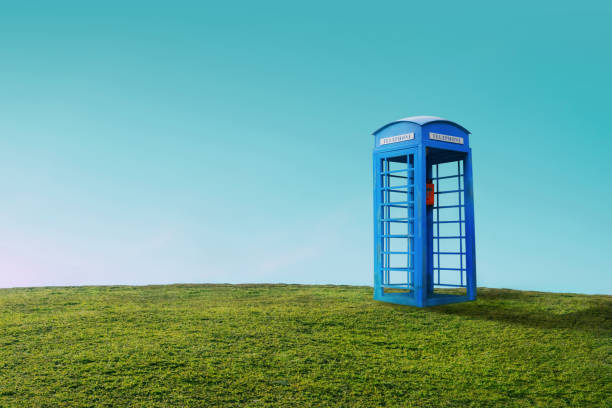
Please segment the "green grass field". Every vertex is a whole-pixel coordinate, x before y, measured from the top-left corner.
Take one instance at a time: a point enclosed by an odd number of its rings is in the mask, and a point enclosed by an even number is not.
[[[372,288],[341,286],[258,285],[173,285],[141,287],[83,287],[16,289],[0,289],[0,407],[123,407],[298,406],[389,407],[498,407],[529,406],[554,407],[612,407],[612,297],[480,289],[478,301],[422,310],[371,301]]]

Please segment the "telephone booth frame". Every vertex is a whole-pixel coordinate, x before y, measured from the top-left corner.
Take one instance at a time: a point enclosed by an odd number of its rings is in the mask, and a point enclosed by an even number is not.
[[[394,121],[383,126],[373,133],[375,140],[373,152],[374,198],[374,300],[423,307],[476,300],[476,288],[472,156],[469,141],[470,132],[459,124],[442,118],[430,116],[415,116]],[[458,288],[460,293],[445,289]]]

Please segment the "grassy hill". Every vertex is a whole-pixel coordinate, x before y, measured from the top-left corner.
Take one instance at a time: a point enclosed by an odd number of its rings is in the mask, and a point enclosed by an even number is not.
[[[479,289],[479,301],[422,310],[371,301],[372,288],[337,286],[259,285],[173,285],[142,287],[88,287],[9,289],[0,290],[0,407],[112,406],[129,407],[293,406],[434,407],[501,407],[524,406],[559,407],[612,407],[612,297]]]

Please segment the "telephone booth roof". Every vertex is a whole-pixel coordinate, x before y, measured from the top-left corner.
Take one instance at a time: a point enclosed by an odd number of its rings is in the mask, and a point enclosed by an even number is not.
[[[471,134],[467,129],[460,125],[455,122],[442,118],[433,116],[412,116],[393,121],[381,127],[373,133],[374,135],[378,133],[385,128],[393,124],[403,122],[410,122],[422,126],[427,124],[436,122],[439,123],[447,123],[455,126],[463,130],[468,134]]]

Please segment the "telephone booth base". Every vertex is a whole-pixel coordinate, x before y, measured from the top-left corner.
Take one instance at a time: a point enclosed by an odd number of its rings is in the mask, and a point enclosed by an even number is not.
[[[374,295],[374,300],[389,303],[412,306],[419,307],[427,307],[472,301],[476,300],[466,295],[438,294],[429,295],[421,305],[416,298],[405,293],[387,293],[381,296]]]

